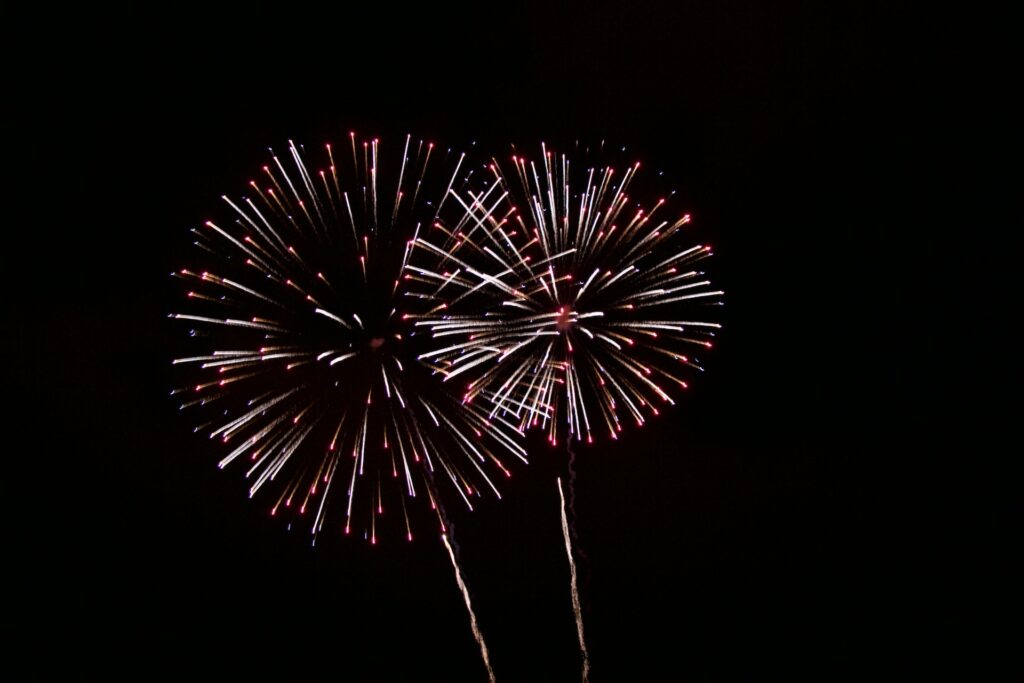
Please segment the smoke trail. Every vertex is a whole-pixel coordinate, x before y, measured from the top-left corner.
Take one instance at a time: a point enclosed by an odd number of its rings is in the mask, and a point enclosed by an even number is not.
[[[566,503],[562,488],[561,477],[557,481],[561,505],[561,518],[562,528],[571,575],[571,593],[580,649],[583,661],[582,668],[582,679],[584,683],[588,683],[590,666],[588,653],[585,642],[581,608],[577,583],[577,574],[575,562],[573,556],[570,532],[566,511]]]
[[[483,661],[487,671],[490,683],[495,683],[495,675],[490,663],[489,652],[481,632],[478,626],[476,617],[471,604],[470,594],[465,583],[452,546],[449,541],[447,534],[442,534],[442,539],[448,551],[455,574],[456,580],[463,597],[469,615],[472,632],[480,648]]]
[[[575,468],[575,453],[572,447],[572,439],[567,439],[566,442],[568,482],[567,503],[567,515],[569,531],[574,542],[574,550],[577,557],[586,563],[588,558],[579,540],[575,522],[576,518],[575,503],[575,496],[576,480],[577,476]]]

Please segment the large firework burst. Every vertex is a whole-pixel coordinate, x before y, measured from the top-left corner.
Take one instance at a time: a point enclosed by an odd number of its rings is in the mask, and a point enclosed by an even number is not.
[[[449,199],[465,209],[456,223],[435,220],[432,229],[416,239],[405,277],[418,286],[409,295],[433,303],[433,308],[418,317],[415,324],[430,331],[437,347],[419,356],[451,380],[462,377],[466,404],[482,396],[492,418],[508,418],[521,428],[540,427],[555,444],[562,424],[569,438],[592,440],[593,431],[603,429],[616,439],[625,415],[641,425],[660,402],[673,403],[672,389],[687,387],[687,372],[701,369],[697,355],[711,346],[718,325],[710,307],[720,305],[723,292],[713,288],[699,264],[712,254],[709,245],[688,245],[684,230],[691,216],[669,211],[669,198],[632,197],[641,164],[630,165],[622,172],[608,165],[571,166],[569,156],[552,154],[543,144],[539,162],[513,155],[510,165],[494,160],[474,183],[450,190]]]
[[[451,398],[419,360],[426,337],[404,322],[410,299],[401,299],[401,274],[420,226],[445,221],[441,213],[450,211],[456,224],[464,221],[465,208],[447,197],[466,178],[464,155],[436,151],[433,145],[406,137],[401,156],[385,157],[377,140],[358,141],[353,133],[340,156],[327,144],[321,169],[309,170],[303,148],[290,142],[284,160],[275,155],[240,199],[225,197],[227,216],[195,230],[198,262],[173,274],[187,284],[187,310],[170,316],[190,326],[190,351],[173,362],[195,370],[196,380],[174,392],[182,397],[181,407],[203,411],[201,431],[227,445],[220,467],[239,464],[251,482],[250,496],[267,493],[271,514],[309,514],[314,540],[329,519],[341,520],[347,534],[355,527],[374,543],[387,510],[410,540],[413,532],[406,500],[420,496],[434,506],[441,489],[455,489],[467,506],[486,489],[498,494],[494,475],[508,475],[508,456],[525,460],[515,426],[479,407]]]

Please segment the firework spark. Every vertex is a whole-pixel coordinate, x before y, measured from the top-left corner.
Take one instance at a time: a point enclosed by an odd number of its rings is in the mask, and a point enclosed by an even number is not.
[[[415,324],[430,331],[438,347],[419,356],[443,373],[446,380],[465,379],[464,403],[485,398],[490,417],[505,417],[522,428],[544,428],[552,444],[556,443],[563,424],[568,438],[590,442],[598,429],[616,439],[625,418],[641,426],[660,403],[674,403],[671,391],[687,388],[686,373],[701,369],[697,354],[710,348],[718,323],[706,319],[712,306],[720,305],[723,292],[714,288],[698,265],[712,253],[710,246],[685,244],[684,232],[690,214],[669,216],[666,197],[640,206],[630,195],[641,164],[629,165],[622,174],[611,166],[576,168],[566,155],[555,155],[542,146],[540,163],[513,155],[509,170],[493,159],[482,181],[450,190],[450,200],[465,209],[457,222],[434,221],[432,231],[416,239],[405,277],[420,287],[409,295],[435,304]]]
[[[460,223],[465,209],[446,198],[466,176],[464,157],[407,136],[401,156],[384,156],[378,139],[362,141],[350,134],[351,162],[327,144],[320,169],[307,166],[305,149],[290,142],[284,156],[274,154],[241,198],[222,197],[228,209],[224,218],[194,230],[198,264],[172,274],[186,284],[186,311],[169,316],[189,326],[191,351],[173,362],[196,371],[192,382],[172,392],[182,398],[181,408],[203,411],[201,431],[226,445],[219,467],[243,464],[250,496],[267,495],[271,514],[309,515],[314,540],[330,519],[342,522],[346,534],[354,528],[375,544],[385,519],[412,541],[413,529],[407,502],[415,498],[428,500],[444,532],[436,498],[443,489],[453,490],[468,507],[486,490],[500,496],[495,476],[509,476],[508,460],[525,459],[516,424],[449,396],[431,377],[433,370],[418,360],[426,337],[404,321],[417,313],[415,300],[403,299],[401,277],[421,226],[444,220],[446,210]]]

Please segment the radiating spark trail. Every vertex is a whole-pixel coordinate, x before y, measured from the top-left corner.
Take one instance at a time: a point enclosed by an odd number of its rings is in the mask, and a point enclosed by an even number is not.
[[[576,622],[577,633],[582,660],[582,680],[586,683],[589,679],[590,662],[585,640],[581,606],[577,583],[577,572],[572,547],[566,508],[566,502],[562,489],[561,478],[557,478],[557,482],[561,506],[561,522],[566,551],[570,569],[571,594],[574,614]]]
[[[490,662],[489,651],[478,625],[476,616],[472,607],[470,595],[464,580],[452,546],[449,541],[447,534],[442,534],[442,540],[448,552],[458,586],[460,590],[468,613],[472,632],[481,652],[481,656],[487,672],[490,683],[495,683],[496,678]]]

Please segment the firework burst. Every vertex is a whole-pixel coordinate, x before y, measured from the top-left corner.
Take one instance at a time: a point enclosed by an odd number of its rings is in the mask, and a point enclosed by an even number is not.
[[[445,380],[465,379],[464,403],[483,397],[490,418],[506,418],[522,428],[543,428],[553,444],[563,432],[570,439],[592,441],[594,432],[603,431],[616,439],[626,418],[641,426],[661,403],[673,403],[673,391],[686,388],[688,373],[701,370],[698,355],[712,346],[717,324],[711,308],[720,304],[723,292],[713,288],[699,264],[712,254],[710,246],[687,244],[685,231],[690,215],[670,212],[668,196],[641,204],[631,196],[641,169],[638,162],[621,171],[609,165],[571,165],[569,156],[553,154],[543,144],[539,161],[516,155],[504,166],[495,159],[475,181],[450,190],[448,199],[464,210],[455,223],[434,220],[432,229],[416,239],[405,277],[417,285],[409,295],[433,305],[416,319],[417,327],[429,330],[437,346],[419,357],[445,375]]]
[[[403,298],[401,276],[421,225],[464,221],[465,208],[449,199],[453,187],[462,187],[467,176],[464,155],[441,151],[430,144],[406,137],[401,155],[385,156],[377,139],[361,141],[352,133],[341,149],[325,146],[320,169],[307,165],[304,149],[290,142],[283,158],[270,151],[271,160],[239,199],[225,196],[225,217],[195,230],[196,263],[172,274],[186,284],[186,311],[169,316],[189,328],[189,351],[173,362],[194,372],[191,383],[172,392],[182,399],[181,408],[201,412],[199,431],[223,443],[226,453],[218,465],[239,467],[250,481],[249,496],[265,496],[272,515],[307,515],[314,540],[331,519],[375,543],[385,520],[412,540],[409,503],[413,498],[429,502],[443,531],[436,496],[453,492],[469,507],[486,491],[500,496],[496,480],[509,475],[508,461],[526,458],[515,426],[500,415],[450,397],[420,360],[427,337],[403,320],[417,317],[416,299]]]

